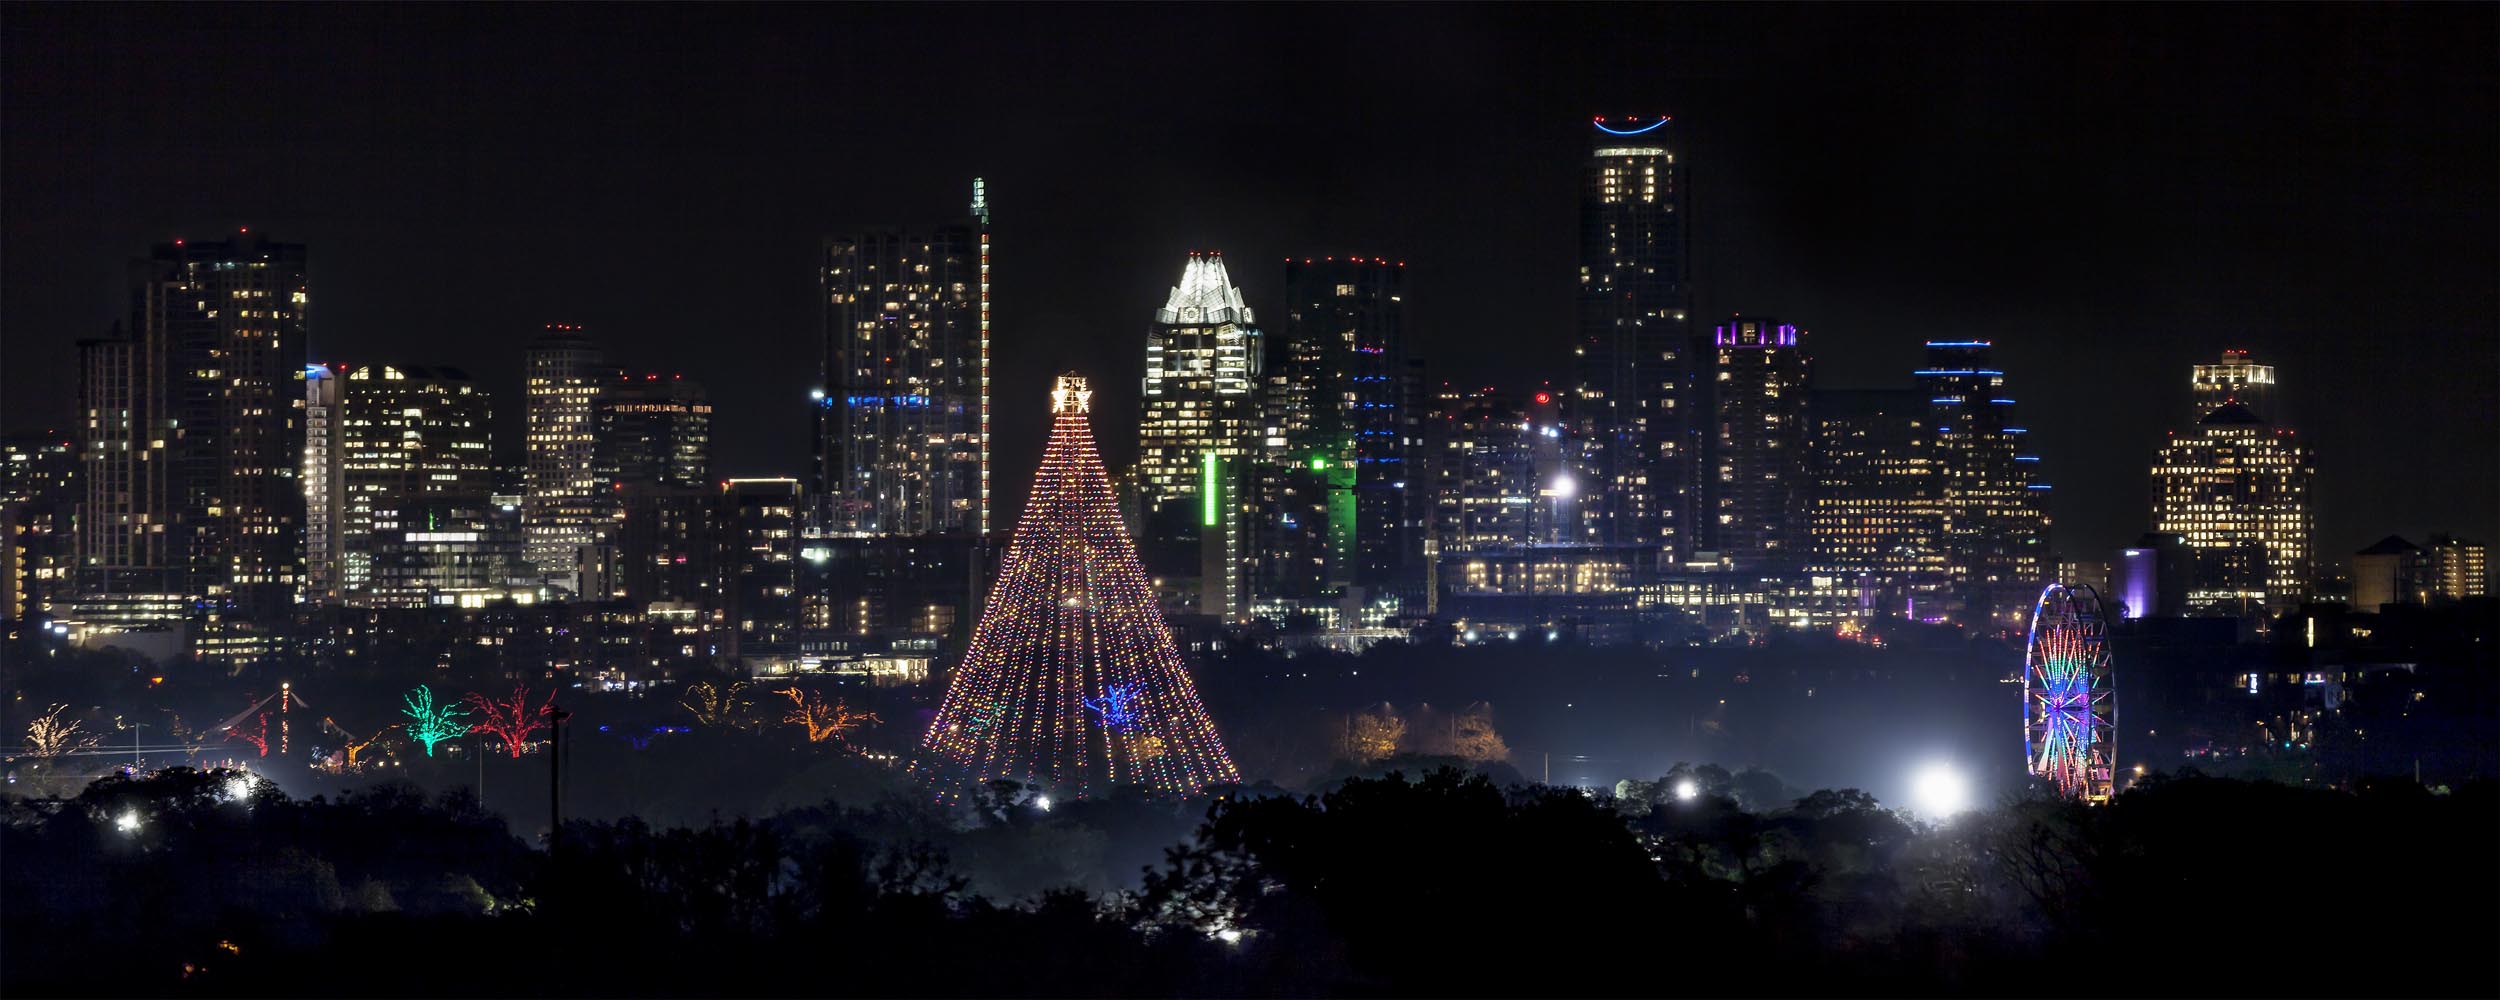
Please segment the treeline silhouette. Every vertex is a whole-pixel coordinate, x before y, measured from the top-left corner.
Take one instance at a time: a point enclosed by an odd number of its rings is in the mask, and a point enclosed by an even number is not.
[[[2488,780],[2437,796],[2408,781],[2366,782],[2349,792],[2179,774],[2149,776],[2104,808],[2031,797],[1928,824],[1853,790],[1824,790],[1772,807],[1728,773],[1705,766],[1623,786],[1620,797],[1493,781],[1454,769],[1347,779],[1314,796],[1245,789],[1210,804],[1124,798],[1044,806],[1030,791],[1000,782],[948,807],[913,798],[660,830],[636,820],[567,824],[552,848],[528,844],[461,792],[434,798],[392,785],[300,801],[240,772],[177,770],[98,781],[73,800],[10,802],[0,841],[6,995],[1386,995],[1931,994],[2488,995],[2500,986],[2489,948],[2500,936],[2500,802]],[[1093,837],[1169,844],[1136,884],[1073,870],[1066,856],[1105,853]]]

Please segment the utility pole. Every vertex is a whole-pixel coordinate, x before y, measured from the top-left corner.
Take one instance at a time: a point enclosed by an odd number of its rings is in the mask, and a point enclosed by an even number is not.
[[[558,709],[551,698],[548,708],[551,735],[549,751],[550,763],[550,825],[548,839],[548,849],[551,861],[555,857],[560,831],[562,725],[571,713]]]

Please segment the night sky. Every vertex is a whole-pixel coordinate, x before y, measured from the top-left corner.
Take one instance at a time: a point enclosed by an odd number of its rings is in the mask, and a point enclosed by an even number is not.
[[[2291,421],[2319,451],[2322,555],[2335,562],[2384,534],[2441,530],[2500,541],[2500,59],[2500,9],[2489,5],[2153,7],[1198,8],[224,7],[91,4],[0,11],[0,325],[5,427],[14,433],[67,424],[75,396],[74,344],[123,316],[125,262],[159,240],[253,230],[312,246],[315,360],[463,366],[499,392],[499,448],[518,444],[520,345],[546,321],[581,322],[625,365],[703,379],[716,397],[722,474],[802,474],[816,367],[815,250],[829,231],[961,213],[973,176],[986,177],[995,213],[998,476],[1012,507],[1039,455],[1047,372],[1072,366],[1098,376],[1097,423],[1115,462],[1129,454],[1144,328],[1190,248],[1220,249],[1271,332],[1279,327],[1282,258],[1354,253],[1409,261],[1417,347],[1439,380],[1520,387],[1569,372],[1578,174],[1590,115],[1673,113],[1693,173],[1701,315],[1769,314],[1806,328],[1821,386],[1906,386],[1924,338],[1992,338],[2052,483],[2059,550],[2096,558],[2147,528],[2150,462],[2163,432],[2184,422],[2188,365],[2240,346],[2280,365]]]

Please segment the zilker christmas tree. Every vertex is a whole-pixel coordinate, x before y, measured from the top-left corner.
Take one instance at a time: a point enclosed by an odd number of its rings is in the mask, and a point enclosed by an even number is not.
[[[949,764],[953,777],[981,782],[1008,778],[1050,793],[1081,797],[1120,783],[1141,785],[1160,793],[1189,795],[1210,786],[1240,779],[1194,688],[1122,523],[1086,416],[1091,396],[1083,377],[1060,376],[1051,397],[1055,421],[1045,456],[988,603],[922,746]]]

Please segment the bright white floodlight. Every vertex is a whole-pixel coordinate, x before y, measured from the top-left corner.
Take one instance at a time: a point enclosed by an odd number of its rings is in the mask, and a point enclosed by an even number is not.
[[[1911,787],[1912,797],[1918,812],[1928,817],[1940,820],[1968,809],[1970,805],[1970,789],[1965,775],[1949,764],[1938,762],[1924,765],[1912,776]]]
[[[1679,801],[1691,801],[1699,797],[1700,789],[1696,781],[1689,778],[1678,780],[1673,789],[1673,794]]]

